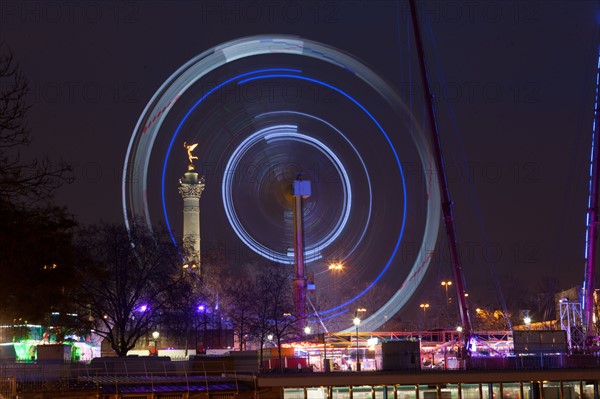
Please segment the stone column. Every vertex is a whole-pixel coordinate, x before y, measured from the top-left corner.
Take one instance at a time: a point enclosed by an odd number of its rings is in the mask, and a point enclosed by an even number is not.
[[[201,263],[200,252],[201,237],[200,236],[200,198],[205,185],[204,177],[199,178],[193,164],[190,164],[183,178],[179,180],[179,186],[178,190],[183,199],[183,244],[184,268],[199,269]]]

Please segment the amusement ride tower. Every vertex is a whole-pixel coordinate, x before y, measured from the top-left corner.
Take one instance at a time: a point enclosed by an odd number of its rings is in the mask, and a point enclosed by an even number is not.
[[[205,186],[204,177],[199,178],[192,160],[199,158],[191,154],[198,144],[187,145],[184,141],[184,147],[187,151],[189,162],[187,171],[179,181],[179,186],[178,190],[183,199],[183,246],[182,244],[184,262],[183,269],[200,269],[200,198]]]

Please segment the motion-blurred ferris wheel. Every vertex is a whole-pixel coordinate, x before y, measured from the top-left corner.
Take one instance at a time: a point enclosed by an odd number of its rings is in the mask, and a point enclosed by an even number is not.
[[[312,195],[305,203],[305,250],[307,269],[314,278],[320,300],[313,310],[323,320],[335,320],[344,327],[351,326],[351,314],[368,300],[370,315],[361,323],[361,330],[374,330],[401,309],[417,288],[427,269],[437,236],[440,217],[438,181],[432,171],[429,147],[419,127],[399,95],[381,78],[357,59],[334,48],[314,41],[284,35],[267,35],[242,38],[213,47],[189,61],[169,77],[151,99],[139,119],[130,141],[124,166],[123,207],[126,223],[166,224],[175,243],[179,234],[181,207],[177,192],[177,181],[185,167],[185,158],[172,153],[185,141],[200,144],[195,153],[199,158],[197,165],[207,179],[201,205],[203,242],[226,242],[239,263],[251,255],[261,257],[284,267],[293,263],[292,234],[291,183],[299,175],[312,182]],[[333,260],[347,265],[343,273],[330,272],[327,267]]]

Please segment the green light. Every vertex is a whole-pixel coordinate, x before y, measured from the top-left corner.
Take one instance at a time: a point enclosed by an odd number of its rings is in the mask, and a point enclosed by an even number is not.
[[[31,340],[27,340],[17,343],[13,343],[17,360],[22,361],[31,361],[36,359],[37,355],[36,346],[38,342]]]

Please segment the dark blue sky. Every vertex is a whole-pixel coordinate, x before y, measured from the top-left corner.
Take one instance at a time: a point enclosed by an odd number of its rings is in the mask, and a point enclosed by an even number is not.
[[[430,0],[421,4],[423,33],[434,90],[437,94],[438,118],[460,240],[465,249],[463,259],[468,289],[486,293],[492,280],[487,260],[491,260],[496,274],[510,275],[532,285],[543,274],[559,278],[563,289],[582,282],[588,162],[593,110],[598,39],[598,3],[591,1],[448,2]],[[245,36],[274,33],[297,35],[327,44],[354,55],[391,83],[420,116],[423,111],[408,3],[387,1],[255,2],[232,1],[174,2],[153,1],[85,2],[4,1],[0,2],[0,40],[12,48],[30,83],[32,155],[41,154],[74,163],[76,183],[61,189],[56,199],[85,223],[122,220],[120,181],[124,157],[132,131],[148,100],[168,76],[190,58],[217,44]],[[440,280],[451,277],[447,256],[436,257],[423,287],[437,287]],[[427,299],[429,292],[421,288],[417,301]],[[203,233],[203,240],[210,240],[210,233]],[[217,205],[202,203],[209,208]]]

